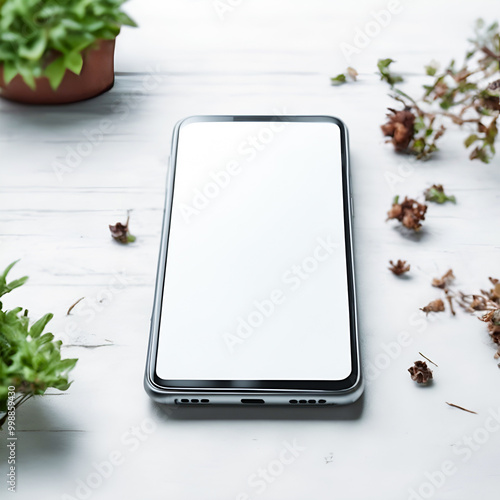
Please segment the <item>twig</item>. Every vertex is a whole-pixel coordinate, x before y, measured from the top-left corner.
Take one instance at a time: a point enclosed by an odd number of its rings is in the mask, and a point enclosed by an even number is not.
[[[450,406],[470,413],[477,414],[477,412],[470,410],[452,403],[446,402],[446,404]]]
[[[496,54],[487,47],[485,46],[483,46],[480,50],[488,56],[491,57],[500,61],[500,55],[498,55]]]
[[[453,306],[453,299],[451,295],[449,294],[448,289],[445,289],[446,298],[449,304],[452,315],[455,316],[456,314],[456,313]]]
[[[70,315],[71,312],[76,305],[86,297],[81,297],[74,303],[70,306],[68,310],[66,315]]]
[[[439,366],[431,360],[420,352],[419,353],[420,355],[428,361],[437,367]]]
[[[435,113],[449,118],[453,121],[459,125],[463,125],[465,123],[476,123],[480,121],[480,120],[481,119],[477,118],[464,119],[459,116],[452,113],[438,111]],[[461,104],[457,102],[456,104]]]

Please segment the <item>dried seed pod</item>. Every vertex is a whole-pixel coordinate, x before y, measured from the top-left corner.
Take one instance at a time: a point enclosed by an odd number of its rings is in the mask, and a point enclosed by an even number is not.
[[[388,122],[380,127],[385,137],[386,136],[391,137],[391,141],[396,151],[404,151],[408,149],[409,145],[415,134],[414,124],[415,124],[416,117],[411,108],[407,107],[405,109],[397,111],[389,107],[390,114],[387,114]]]
[[[391,260],[389,262],[390,266],[388,269],[392,271],[395,275],[400,275],[405,273],[409,271],[410,269],[410,265],[405,262],[407,261],[399,260],[395,263]]]
[[[426,384],[433,379],[432,370],[427,366],[426,362],[418,360],[419,361],[415,361],[414,366],[410,367],[408,370],[411,376],[412,380],[420,384]]]
[[[425,220],[425,214],[427,210],[427,205],[420,203],[413,199],[406,198],[399,204],[399,198],[397,195],[394,200],[391,208],[388,212],[387,220],[396,219],[402,223],[406,227],[418,231],[422,226],[420,222],[421,221]]]

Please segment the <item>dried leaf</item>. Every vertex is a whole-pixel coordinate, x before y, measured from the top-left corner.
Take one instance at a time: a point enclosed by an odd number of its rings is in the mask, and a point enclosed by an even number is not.
[[[346,70],[346,71],[348,75],[353,81],[357,81],[358,72],[353,68],[352,67],[348,67]]]
[[[444,303],[442,299],[437,299],[433,301],[432,301],[426,306],[419,309],[421,310],[427,314],[430,312],[441,312],[445,311],[445,308]]]
[[[440,278],[433,278],[432,282],[432,286],[443,289],[447,288],[450,284],[454,281],[455,277],[452,269],[450,269]]]

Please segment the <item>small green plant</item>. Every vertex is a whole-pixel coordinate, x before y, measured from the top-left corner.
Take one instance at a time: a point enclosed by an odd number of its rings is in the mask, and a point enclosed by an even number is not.
[[[17,74],[21,75],[27,85],[34,89],[36,87],[35,78],[47,76],[53,89],[58,88],[67,70],[80,75],[83,63],[82,52],[94,45],[97,41],[113,39],[118,35],[123,25],[136,26],[133,20],[120,9],[125,0],[0,0],[0,63],[3,67],[5,84],[9,83]]]
[[[35,395],[43,395],[48,388],[53,388],[63,391],[67,390],[70,385],[68,378],[69,373],[76,364],[77,359],[61,359],[60,349],[62,341],[55,341],[52,333],[43,332],[47,324],[54,317],[50,312],[31,325],[27,310],[20,307],[5,311],[0,301],[0,428],[6,420],[8,407],[18,407],[29,398]],[[17,261],[9,265],[0,277],[0,297],[23,285],[29,277],[23,277],[7,283],[7,275]],[[8,399],[10,393],[15,393],[13,401]]]
[[[425,200],[440,204],[445,204],[443,203],[449,202],[456,203],[456,199],[454,195],[449,195],[451,196],[447,196],[442,185],[434,185],[424,191]]]

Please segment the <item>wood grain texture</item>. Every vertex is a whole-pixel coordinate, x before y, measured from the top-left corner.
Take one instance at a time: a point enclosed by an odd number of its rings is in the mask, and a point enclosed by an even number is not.
[[[401,1],[402,9],[359,54],[346,62],[340,47],[389,3],[382,1],[335,2],[323,0],[244,0],[221,20],[210,0],[132,0],[127,7],[142,28],[124,30],[117,43],[115,88],[92,101],[60,107],[31,107],[0,101],[0,243],[2,266],[20,257],[16,272],[31,276],[26,286],[3,299],[6,307],[27,304],[34,317],[53,311],[52,331],[67,343],[65,355],[79,357],[70,391],[29,401],[18,415],[18,499],[82,498],[135,500],[140,499],[277,499],[407,499],[449,460],[455,468],[438,489],[431,485],[433,499],[494,498],[498,490],[500,430],[481,432],[491,412],[500,414],[500,374],[484,324],[462,313],[422,317],[417,310],[441,293],[429,285],[432,278],[453,267],[459,288],[468,291],[487,286],[487,276],[500,276],[498,224],[500,217],[500,156],[489,165],[468,162],[462,142],[466,132],[451,131],[442,139],[441,150],[432,161],[417,164],[393,153],[378,130],[389,101],[387,88],[374,73],[377,58],[392,57],[407,80],[402,89],[417,89],[425,80],[420,70],[431,58],[444,62],[462,55],[475,17],[493,20],[498,14],[498,2]],[[192,114],[268,114],[277,111],[292,114],[331,114],[344,119],[350,130],[355,208],[355,247],[362,353],[365,369],[371,371],[364,398],[352,407],[333,409],[236,409],[166,410],[148,401],[142,383],[162,215],[166,171],[172,128],[179,119]],[[433,183],[442,183],[457,199],[457,205],[430,206],[423,232],[411,238],[383,220],[395,194],[416,196]],[[406,371],[420,351],[437,363],[434,386],[424,389],[414,385]],[[124,248],[111,240],[107,225],[125,219],[128,209],[137,242]],[[121,463],[87,491],[78,486],[117,451]],[[350,64],[360,71],[360,82],[336,88],[329,86],[329,79]],[[413,267],[407,279],[398,279],[387,270],[388,259],[407,259]],[[275,465],[285,444],[295,442],[302,448],[290,465]],[[260,469],[270,468],[270,481],[255,482]],[[475,410],[476,416],[448,407],[446,401]],[[408,332],[407,346],[394,347],[402,332]],[[475,436],[469,457],[463,436]],[[67,317],[66,310],[80,297],[85,297]]]

